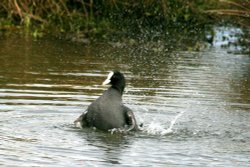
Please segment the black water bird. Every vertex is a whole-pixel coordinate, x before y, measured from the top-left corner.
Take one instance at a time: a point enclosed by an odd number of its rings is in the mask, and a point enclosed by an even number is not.
[[[107,131],[115,129],[124,132],[135,130],[139,130],[136,121],[135,117],[131,109],[125,106],[122,102],[122,96],[126,85],[124,76],[121,72],[117,71],[112,71],[114,72],[110,72],[107,78],[103,83],[103,85],[112,84],[102,95],[89,105],[87,109],[74,123],[83,127],[94,127],[100,130]]]

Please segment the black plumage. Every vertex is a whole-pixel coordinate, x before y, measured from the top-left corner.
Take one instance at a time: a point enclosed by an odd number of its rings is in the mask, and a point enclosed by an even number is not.
[[[98,129],[106,131],[111,130],[115,128],[122,131],[139,130],[133,113],[131,109],[122,104],[122,96],[126,85],[124,75],[118,71],[114,71],[109,74],[107,79],[103,83],[103,85],[108,84],[112,84],[102,95],[89,105],[87,109],[75,122],[76,124],[78,123],[82,127],[94,127]]]

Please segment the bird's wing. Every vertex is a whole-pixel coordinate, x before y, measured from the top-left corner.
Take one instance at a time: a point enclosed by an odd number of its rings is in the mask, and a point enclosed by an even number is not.
[[[136,130],[137,128],[137,126],[134,114],[133,113],[131,110],[127,110],[129,111],[126,111],[125,116],[126,116],[127,124],[126,131]]]
[[[84,112],[82,112],[84,113],[80,115],[74,122],[75,126],[78,127],[82,128],[86,126],[87,124],[86,120],[86,116],[87,110]]]
[[[140,129],[138,128],[137,124],[133,111],[129,108],[127,106],[123,105],[123,110],[125,115],[126,123],[125,131],[129,131],[134,130],[136,131]]]

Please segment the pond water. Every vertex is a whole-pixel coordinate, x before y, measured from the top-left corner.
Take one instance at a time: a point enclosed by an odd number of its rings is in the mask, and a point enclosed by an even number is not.
[[[250,59],[248,55],[228,54],[226,50],[216,46],[208,47],[198,52],[169,50],[163,46],[153,45],[134,45],[127,46],[126,43],[100,43],[87,46],[80,44],[50,39],[33,40],[14,37],[2,38],[0,40],[0,156],[0,166],[158,166],[250,166]],[[123,135],[106,133],[88,129],[80,129],[74,126],[73,122],[87,107],[94,100],[107,88],[100,85],[112,69],[118,69],[124,73],[127,80],[127,85],[123,99],[124,103],[132,108],[139,123],[143,123],[144,127],[142,132]]]

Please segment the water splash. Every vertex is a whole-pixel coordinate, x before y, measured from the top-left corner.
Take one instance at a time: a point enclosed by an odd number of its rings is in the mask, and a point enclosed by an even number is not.
[[[158,122],[154,122],[154,121],[149,124],[145,129],[144,131],[150,134],[155,134],[153,135],[157,134],[162,135],[172,134],[173,132],[173,130],[172,130],[174,126],[178,119],[182,116],[185,111],[180,112],[178,115],[175,116],[173,120],[171,120],[169,128],[165,129],[163,125]]]
[[[161,135],[165,135],[171,133],[173,133],[173,130],[172,129],[179,117],[181,117],[183,115],[184,111],[181,112],[171,121],[170,126],[169,128],[161,132]]]

